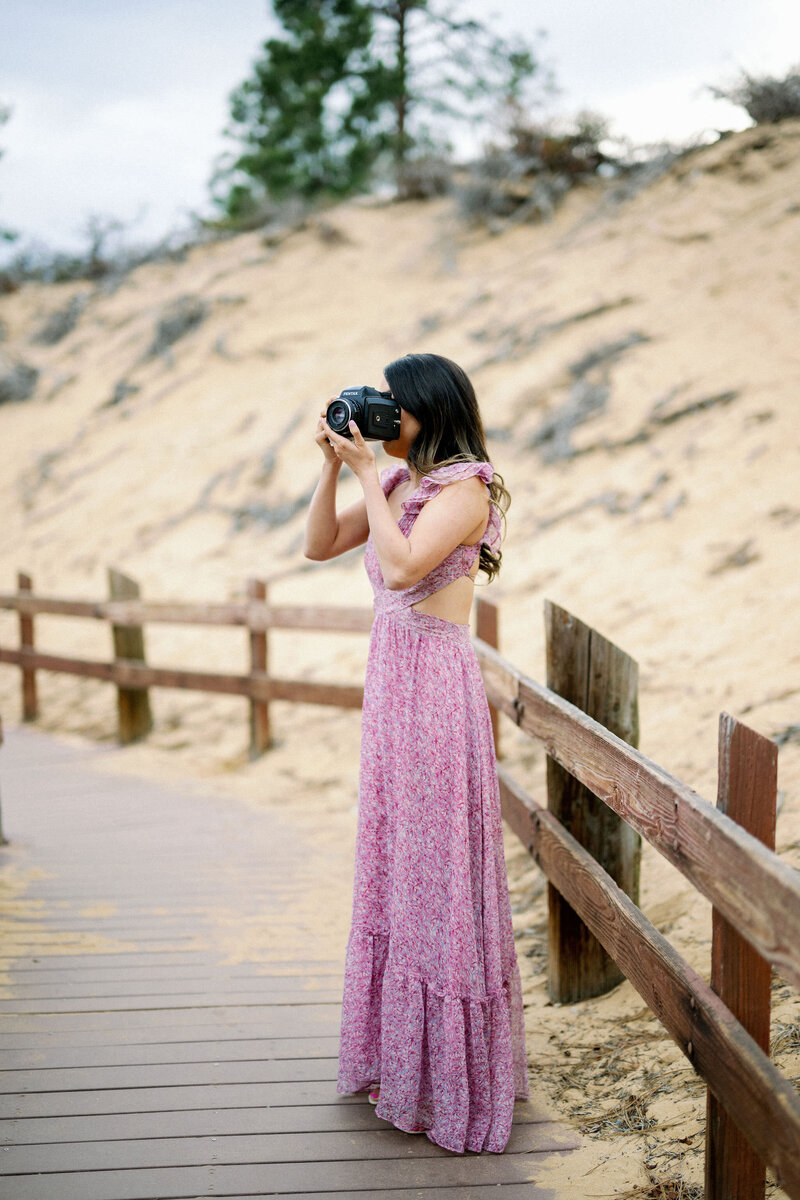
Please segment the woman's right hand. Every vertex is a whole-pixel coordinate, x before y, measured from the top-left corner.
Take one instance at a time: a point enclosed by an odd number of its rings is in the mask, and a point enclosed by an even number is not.
[[[333,449],[325,431],[325,424],[326,410],[323,410],[320,415],[315,436],[315,440],[322,451],[325,459],[328,463],[340,464],[340,460]]]

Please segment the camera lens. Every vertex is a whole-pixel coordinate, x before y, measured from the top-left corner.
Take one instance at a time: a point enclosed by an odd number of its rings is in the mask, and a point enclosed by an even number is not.
[[[327,414],[327,420],[330,428],[337,432],[341,429],[347,427],[349,418],[349,409],[347,405],[340,401],[334,403],[329,406]]]

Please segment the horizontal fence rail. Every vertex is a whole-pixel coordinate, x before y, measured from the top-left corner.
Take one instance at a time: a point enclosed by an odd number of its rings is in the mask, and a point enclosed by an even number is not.
[[[273,628],[349,632],[369,632],[374,618],[373,609],[365,607],[341,607],[273,605],[262,602],[243,601],[202,604],[192,603],[130,601],[81,601],[38,596],[24,596],[14,593],[0,593],[0,608],[31,616],[43,614],[92,618],[126,626],[136,626],[148,623],[172,623],[176,624],[245,627],[255,631],[265,631]]]
[[[364,687],[312,681],[285,680],[256,674],[241,675],[144,666],[138,661],[120,659],[110,662],[72,658],[26,650],[5,650],[0,648],[0,662],[19,666],[27,670],[42,669],[110,682],[120,687],[143,689],[156,686],[241,696],[263,702],[279,700],[328,704],[338,707],[361,708]]]

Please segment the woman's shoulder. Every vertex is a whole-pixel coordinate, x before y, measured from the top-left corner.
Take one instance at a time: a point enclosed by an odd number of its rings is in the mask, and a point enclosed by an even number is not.
[[[473,485],[480,483],[488,488],[494,477],[494,468],[490,462],[470,461],[462,461],[435,468],[422,478],[419,486],[409,499],[403,502],[403,509],[407,512],[418,513],[425,503],[439,494],[447,486],[463,482],[474,481]],[[501,541],[501,520],[500,511],[489,495],[489,516],[483,541],[493,549],[497,549]]]

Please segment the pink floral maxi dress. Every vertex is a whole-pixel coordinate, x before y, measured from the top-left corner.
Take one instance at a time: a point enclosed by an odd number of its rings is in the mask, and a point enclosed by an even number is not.
[[[424,1127],[429,1140],[455,1152],[503,1151],[510,1135],[515,1099],[529,1098],[521,983],[513,937],[493,739],[486,695],[468,627],[416,610],[411,606],[471,570],[480,546],[459,546],[425,578],[403,592],[386,589],[370,538],[364,561],[376,598],[365,683],[352,921],[346,952],[337,1091],[350,1094],[381,1083],[376,1114],[403,1130]],[[399,528],[407,537],[424,503],[452,481],[478,475],[488,485],[494,473],[490,463],[461,463],[434,470],[404,503]],[[391,467],[382,474],[385,495],[409,476],[405,467]],[[499,545],[499,516],[493,504],[483,542]]]

